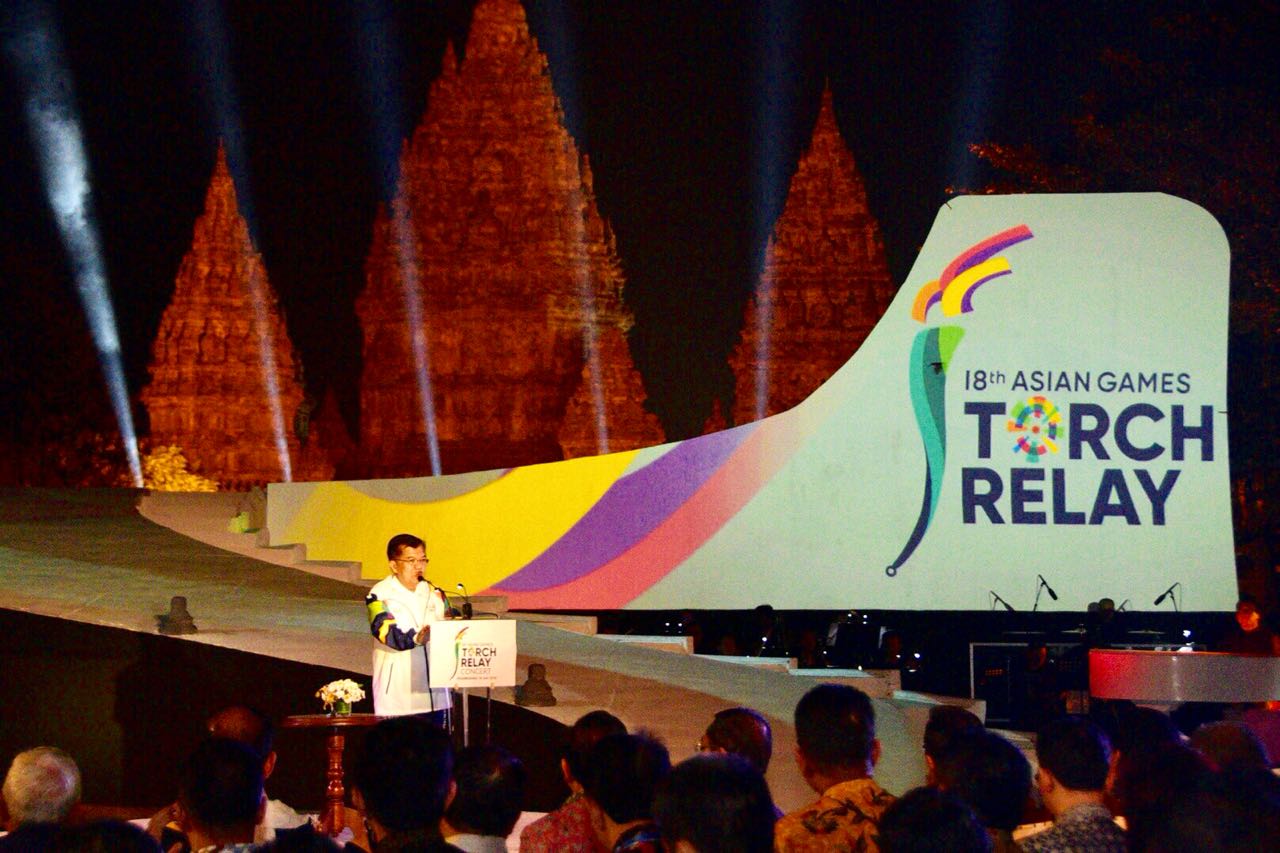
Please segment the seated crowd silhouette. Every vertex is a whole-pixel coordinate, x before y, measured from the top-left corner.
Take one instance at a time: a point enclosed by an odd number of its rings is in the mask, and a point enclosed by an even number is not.
[[[1028,851],[1252,851],[1276,849],[1280,835],[1280,783],[1261,740],[1243,722],[1219,721],[1202,725],[1186,737],[1163,712],[1123,702],[1096,702],[1088,716],[1059,716],[1036,732],[1034,766],[1017,747],[962,708],[941,704],[932,709],[923,740],[926,784],[896,796],[875,782],[875,767],[881,755],[872,700],[854,687],[822,683],[806,693],[795,707],[796,770],[815,794],[811,803],[784,815],[776,807],[765,778],[774,745],[768,720],[750,708],[727,708],[710,720],[694,756],[673,766],[665,744],[602,710],[586,714],[567,730],[559,767],[571,794],[560,807],[526,824],[516,837],[529,778],[519,758],[499,745],[456,748],[447,732],[422,716],[388,718],[372,727],[350,766],[349,787],[357,823],[335,841],[309,819],[263,793],[276,764],[271,720],[246,706],[224,709],[208,720],[208,736],[182,764],[175,800],[142,824],[111,820],[70,825],[67,819],[80,797],[80,774],[73,757],[52,746],[27,750],[13,758],[3,782],[8,834],[0,838],[0,851],[239,851],[501,851],[516,846],[531,853],[708,853],[712,851]]]

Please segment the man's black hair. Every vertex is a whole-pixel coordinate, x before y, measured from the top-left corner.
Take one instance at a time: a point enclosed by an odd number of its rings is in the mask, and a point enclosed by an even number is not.
[[[225,738],[209,738],[200,744],[184,764],[180,773],[180,801],[185,810],[203,827],[217,832],[255,825],[263,790],[262,759],[248,745]]]
[[[400,831],[435,827],[443,815],[453,770],[453,750],[448,734],[431,722],[419,716],[405,716],[382,721],[372,728],[365,737],[363,748],[353,766],[352,777],[354,786],[361,792],[367,813],[389,830]]]
[[[588,713],[579,718],[568,732],[568,741],[563,752],[563,756],[569,767],[569,771],[575,780],[581,781],[586,772],[586,758],[592,748],[602,739],[607,736],[627,733],[625,724],[615,716],[603,710],[596,710]]]
[[[934,853],[941,850],[950,853],[985,853],[992,850],[992,840],[973,810],[954,794],[933,787],[920,787],[910,791],[892,804],[881,816],[878,823],[878,845],[881,853]]]
[[[398,557],[402,549],[407,548],[417,548],[421,547],[425,548],[425,542],[421,538],[412,534],[402,533],[394,536],[388,541],[386,549],[388,560],[392,560]]]
[[[766,772],[771,758],[772,746],[772,734],[770,725],[760,713],[749,708],[735,707],[718,712],[704,734],[708,745],[745,758],[762,773]]]
[[[931,708],[923,737],[923,749],[925,754],[937,761],[939,755],[943,753],[956,732],[983,727],[982,721],[972,712],[962,707],[946,704],[940,704]]]
[[[957,733],[938,761],[937,773],[940,786],[956,795],[970,806],[988,828],[1011,831],[1019,825],[1028,801],[1031,785],[1031,766],[1020,751],[1004,738],[985,729],[972,729]]]
[[[875,722],[873,706],[867,694],[853,687],[834,684],[821,684],[808,691],[795,707],[795,724],[797,744],[807,761],[825,774],[863,768],[870,759],[875,736]]]
[[[653,800],[659,786],[667,777],[671,769],[668,751],[659,741],[642,734],[616,734],[601,739],[588,753],[584,776],[579,779],[587,796],[599,806],[613,822],[623,824],[651,817]]]
[[[484,745],[466,748],[459,752],[454,767],[455,797],[446,811],[445,817],[453,827],[463,832],[481,835],[507,837],[513,829],[522,811],[527,774],[522,763],[515,755],[496,745]]]
[[[768,787],[759,769],[739,754],[699,754],[676,766],[657,795],[653,810],[655,818],[667,842],[686,841],[701,853],[767,853],[772,850],[775,813]]]
[[[1050,722],[1041,728],[1037,735],[1036,754],[1039,765],[1050,772],[1057,781],[1068,789],[1079,791],[1103,791],[1110,766],[1110,743],[1103,731],[1087,719],[1079,716],[1066,716]]]

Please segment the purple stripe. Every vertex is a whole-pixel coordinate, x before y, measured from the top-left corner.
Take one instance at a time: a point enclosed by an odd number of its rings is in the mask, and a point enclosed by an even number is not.
[[[961,312],[966,313],[972,311],[972,298],[974,293],[978,288],[991,280],[1002,276],[1011,274],[1012,270],[1003,270],[991,274],[980,279],[976,282],[963,294],[962,299]]]
[[[524,592],[535,591],[569,582],[587,574],[628,550],[650,533],[690,498],[723,463],[752,430],[752,424],[684,441],[649,465],[617,480],[586,513],[558,540],[524,567],[496,585],[495,589]]]

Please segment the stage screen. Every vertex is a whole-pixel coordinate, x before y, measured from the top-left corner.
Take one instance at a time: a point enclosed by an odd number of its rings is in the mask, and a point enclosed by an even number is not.
[[[691,440],[637,451],[494,472],[409,480],[271,485],[267,520],[273,545],[304,542],[312,560],[362,560],[366,578],[386,575],[385,541],[397,532],[411,531],[427,539],[432,583],[507,596],[511,608],[605,609],[748,608],[765,602],[781,608],[987,609],[995,593],[1018,609],[1031,609],[1043,575],[1059,598],[1040,597],[1041,610],[1080,610],[1105,595],[1141,610],[1177,581],[1183,610],[1230,610],[1237,594],[1229,490],[1226,380],[1229,254],[1224,232],[1208,213],[1187,201],[1161,194],[962,196],[942,207],[907,281],[856,355],[799,407],[763,421]]]

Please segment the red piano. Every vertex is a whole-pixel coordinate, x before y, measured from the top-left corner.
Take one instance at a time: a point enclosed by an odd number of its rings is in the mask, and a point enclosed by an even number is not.
[[[1127,699],[1139,702],[1162,703],[1203,702],[1244,703],[1280,700],[1280,658],[1212,652],[1094,649],[1089,652],[1089,683],[1091,696],[1106,699]]]

